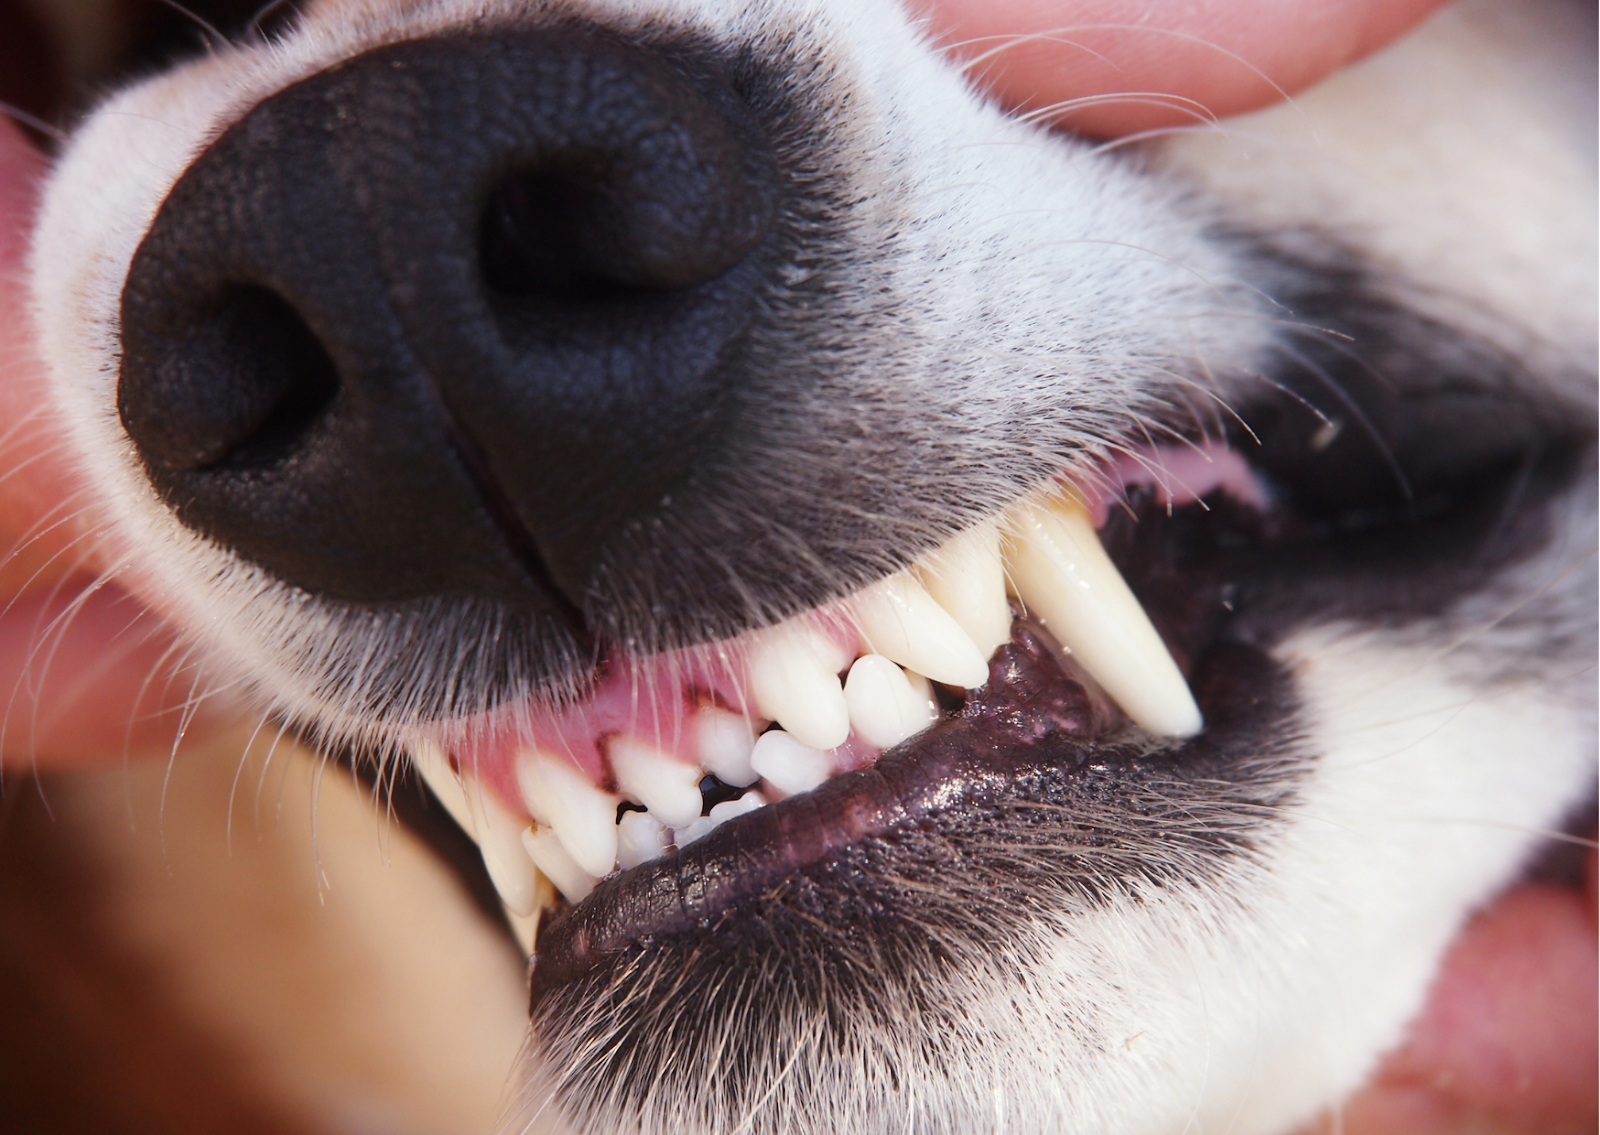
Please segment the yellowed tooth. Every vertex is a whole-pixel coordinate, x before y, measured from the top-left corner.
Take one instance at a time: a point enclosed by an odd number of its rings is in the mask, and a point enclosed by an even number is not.
[[[686,825],[701,815],[703,799],[698,785],[705,774],[699,767],[687,764],[637,738],[619,734],[607,738],[606,751],[619,787],[623,793],[645,806],[653,817],[670,828]]]
[[[498,802],[489,790],[479,785],[473,790],[479,798],[476,802],[476,833],[487,871],[506,907],[518,915],[526,916],[532,913],[539,900],[535,866],[524,848],[521,834],[530,826],[529,821],[515,815]]]
[[[1010,641],[1012,620],[1000,550],[1000,535],[997,523],[986,523],[962,532],[922,559],[911,570],[934,600],[955,619],[987,660],[998,647]]]
[[[520,836],[529,823],[506,808],[485,788],[470,778],[460,778],[451,768],[447,754],[435,742],[417,738],[411,745],[414,764],[432,791],[463,830],[471,832],[479,847],[489,876],[507,909],[520,916],[528,917],[539,903],[539,882],[535,866],[524,851]]]
[[[759,713],[777,723],[803,745],[825,751],[841,745],[849,735],[849,716],[838,674],[852,657],[830,638],[803,624],[789,622],[758,632],[748,656],[747,669],[750,691]]]
[[[516,763],[517,780],[528,810],[544,829],[552,830],[575,865],[589,875],[598,878],[610,874],[617,856],[616,810],[621,798],[598,788],[569,760],[532,751],[519,756]],[[561,882],[552,875],[552,880],[560,888]]]
[[[1183,677],[1143,609],[1103,549],[1085,507],[1065,494],[1021,503],[1011,512],[1004,547],[1006,567],[1023,603],[1071,652],[1132,720],[1151,733],[1187,737],[1202,729],[1203,720]]]
[[[521,839],[527,855],[540,870],[571,903],[579,902],[592,891],[598,880],[575,863],[557,834],[549,827],[535,825],[524,830]]]
[[[875,583],[850,601],[864,638],[872,651],[936,681],[966,688],[981,687],[988,679],[987,657],[962,627],[908,572],[901,572]]]

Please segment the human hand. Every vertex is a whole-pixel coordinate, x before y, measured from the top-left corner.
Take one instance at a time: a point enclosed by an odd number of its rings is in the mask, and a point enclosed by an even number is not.
[[[909,0],[911,8],[927,18],[937,38],[1008,106],[1042,114],[1046,121],[1086,134],[1109,137],[1243,113],[1288,97],[1395,39],[1440,5],[1442,0],[1194,0],[1181,4],[1156,0]]]
[[[51,416],[42,368],[30,340],[24,265],[29,227],[46,162],[21,133],[0,116],[0,770],[85,768],[125,759],[168,755],[183,731],[204,732],[221,716],[213,708],[195,716],[184,713],[195,683],[169,630],[106,575],[111,555],[100,538],[101,525],[63,449],[60,423]]]

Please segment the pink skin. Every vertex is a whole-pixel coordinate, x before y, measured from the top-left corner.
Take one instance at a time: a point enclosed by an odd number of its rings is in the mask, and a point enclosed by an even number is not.
[[[1150,0],[906,0],[909,8],[927,18],[937,40],[972,67],[974,75],[1011,108],[1039,113],[1046,122],[1105,138],[1207,122],[1277,102],[1398,37],[1440,4],[1438,0]]]
[[[516,707],[465,727],[455,740],[441,738],[458,767],[471,771],[482,784],[491,786],[511,812],[525,813],[515,775],[517,755],[531,749],[550,756],[564,756],[595,784],[608,788],[614,782],[603,750],[607,736],[628,734],[687,764],[698,763],[690,720],[703,706],[712,705],[750,717],[759,727],[763,724],[743,689],[745,641],[738,640],[641,659],[609,658],[592,695],[579,703],[559,709]],[[854,658],[860,636],[840,609],[834,606],[807,616],[812,626]],[[872,763],[879,751],[854,738],[833,752],[837,772]]]
[[[511,812],[523,811],[514,769],[517,756],[531,748],[549,756],[564,756],[595,784],[607,788],[614,782],[604,752],[606,737],[622,732],[645,741],[663,753],[691,765],[697,761],[690,727],[691,714],[708,701],[757,719],[743,688],[745,640],[642,659],[609,658],[595,692],[581,703],[559,709],[519,707],[467,726],[457,740],[438,738],[452,754],[458,767],[471,770],[481,784],[493,786]],[[1165,446],[1129,450],[1100,465],[1093,476],[1081,478],[1081,488],[1096,528],[1103,526],[1116,503],[1134,486],[1153,485],[1158,503],[1177,509],[1219,489],[1252,506],[1266,508],[1268,494],[1241,456],[1220,443],[1208,442],[1193,446]],[[810,624],[841,647],[845,657],[854,658],[861,648],[860,638],[842,604],[809,615]],[[881,751],[854,736],[832,753],[835,772],[851,771],[873,763]]]
[[[73,472],[48,437],[48,427],[9,432],[44,403],[44,380],[26,334],[20,263],[42,161],[16,130],[0,117],[0,435],[0,557],[21,546],[0,568],[0,691],[12,690],[25,669],[32,680],[11,720],[25,712],[41,726],[0,738],[0,761],[8,768],[66,769],[170,752],[185,683],[145,682],[161,652],[156,639],[129,651],[127,599],[109,591],[69,627],[52,666],[42,673],[29,664],[41,619],[99,570],[95,549],[77,542],[88,523],[52,524],[72,507]],[[1517,887],[1478,916],[1459,938],[1409,1039],[1343,1112],[1344,1135],[1456,1135],[1493,1130],[1503,1135],[1553,1135],[1597,1129],[1594,857],[1585,894],[1549,887]],[[994,53],[973,71],[1007,105],[1039,108],[1070,99],[1150,91],[1173,94],[1220,115],[1264,105],[1383,45],[1436,5],[1437,0],[1210,0],[1177,5],[1148,0],[1084,0],[1069,7],[1048,0],[910,0],[942,41],[969,60],[1010,37],[1071,25],[1071,44],[1040,37]],[[1195,121],[1186,105],[1116,97],[1080,108],[1064,121],[1087,133],[1110,137]],[[104,667],[90,693],[84,684],[89,659]],[[1252,64],[1218,68],[1218,55]],[[204,736],[212,723],[195,722],[189,736]]]

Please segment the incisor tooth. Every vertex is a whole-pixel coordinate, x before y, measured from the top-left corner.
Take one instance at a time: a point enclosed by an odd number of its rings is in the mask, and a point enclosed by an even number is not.
[[[540,870],[571,903],[579,902],[591,892],[598,880],[575,863],[554,830],[543,826],[532,826],[522,832],[521,841],[528,856]]]
[[[987,658],[961,626],[909,573],[899,572],[867,588],[850,602],[870,650],[937,681],[966,688],[981,687],[988,678]]]
[[[538,890],[534,864],[524,848],[522,833],[530,826],[528,821],[513,814],[494,797],[489,789],[478,784],[472,793],[477,796],[474,820],[479,846],[489,875],[506,907],[518,915],[529,916],[537,905]]]
[[[606,752],[619,787],[623,793],[645,806],[653,816],[667,826],[675,827],[689,823],[700,816],[703,802],[698,784],[705,774],[699,767],[685,763],[639,739],[618,734],[606,739]]]
[[[775,721],[803,745],[824,750],[835,748],[848,738],[849,719],[838,674],[850,660],[845,651],[821,633],[801,625],[780,624],[758,634],[748,657],[747,668],[751,694],[760,713]]]
[[[933,599],[948,612],[969,636],[986,660],[998,647],[1010,641],[1012,620],[1000,550],[1000,536],[997,524],[989,523],[964,531],[921,560],[912,570]]]
[[[766,781],[787,795],[791,795],[811,790],[827,779],[832,771],[832,760],[828,753],[808,746],[782,730],[770,730],[758,738],[752,754],[752,766]]]
[[[552,830],[574,863],[590,876],[603,877],[611,871],[617,855],[616,810],[621,798],[597,788],[577,767],[563,759],[534,752],[524,754],[516,761],[517,780],[530,814],[545,828]],[[561,882],[552,875],[552,881],[561,886]]]
[[[755,742],[755,731],[749,719],[744,715],[709,706],[702,709],[695,715],[694,722],[696,753],[702,766],[727,784],[740,787],[751,785],[759,778],[750,765],[750,755]]]
[[[892,661],[880,655],[870,654],[857,659],[851,668],[844,687],[854,733],[879,749],[888,749],[932,724],[939,716],[926,695],[918,691],[906,673]]]
[[[1202,729],[1202,718],[1182,675],[1141,606],[1104,551],[1086,510],[1075,500],[1055,495],[1046,501],[1024,501],[1013,510],[1005,546],[1006,566],[1024,604],[1071,652],[1132,720],[1154,734],[1189,736]]]
[[[759,791],[749,790],[735,800],[724,801],[712,807],[708,815],[702,817],[689,826],[674,831],[674,842],[680,848],[688,846],[729,820],[765,806],[767,802]]]
[[[667,828],[658,820],[646,812],[630,811],[624,814],[618,824],[618,867],[626,870],[657,858],[665,852],[668,843]]]

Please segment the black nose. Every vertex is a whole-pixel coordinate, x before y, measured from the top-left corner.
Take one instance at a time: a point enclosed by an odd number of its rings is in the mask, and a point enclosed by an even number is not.
[[[291,86],[255,107],[199,156],[173,189],[133,260],[123,295],[119,411],[156,487],[184,523],[305,590],[364,603],[453,594],[482,597],[567,620],[582,607],[605,542],[625,527],[639,528],[692,475],[699,454],[726,441],[726,397],[740,379],[738,356],[767,274],[780,186],[770,149],[727,79],[700,58],[571,26],[407,42],[371,51]]]

